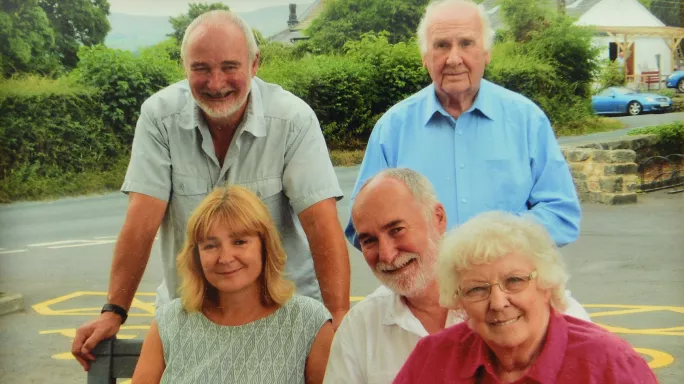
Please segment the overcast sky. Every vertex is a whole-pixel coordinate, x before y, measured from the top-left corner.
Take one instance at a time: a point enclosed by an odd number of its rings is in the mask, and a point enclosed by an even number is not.
[[[209,3],[220,2],[226,4],[233,10],[237,12],[247,12],[262,8],[279,5],[286,5],[290,3],[309,2],[313,2],[314,0],[309,1],[277,0],[174,0],[109,0],[111,13],[122,13],[140,15],[147,15],[174,16],[187,11],[189,2],[198,3],[202,2]]]

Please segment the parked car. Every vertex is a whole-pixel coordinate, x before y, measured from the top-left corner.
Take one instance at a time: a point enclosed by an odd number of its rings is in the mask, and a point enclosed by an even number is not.
[[[624,87],[610,87],[603,90],[596,95],[592,97],[592,105],[596,114],[626,114],[634,116],[646,112],[666,111],[672,107],[672,100],[668,97],[655,94],[643,93]]]
[[[684,68],[683,70],[679,70],[674,72],[667,78],[666,82],[666,86],[669,88],[674,88],[678,90],[676,91],[683,92],[684,92]]]

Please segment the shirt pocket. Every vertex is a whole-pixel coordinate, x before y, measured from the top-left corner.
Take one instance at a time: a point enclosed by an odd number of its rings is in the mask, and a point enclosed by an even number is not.
[[[192,212],[206,196],[211,189],[210,183],[205,179],[193,176],[172,172],[172,195],[170,208],[176,229],[184,229]]]
[[[262,200],[262,201],[266,206],[274,220],[277,226],[281,226],[283,217],[286,217],[288,206],[284,200],[282,178],[278,177],[273,177],[255,181],[243,182],[234,183],[249,190]]]

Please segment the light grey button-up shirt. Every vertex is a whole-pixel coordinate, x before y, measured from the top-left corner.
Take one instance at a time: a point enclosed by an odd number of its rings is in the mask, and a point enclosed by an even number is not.
[[[287,256],[286,276],[295,282],[298,294],[321,299],[320,292],[307,239],[298,218],[298,214],[315,203],[333,197],[339,200],[342,195],[315,112],[305,102],[276,85],[254,78],[245,115],[237,130],[221,167],[217,159],[209,130],[197,105],[191,95],[187,81],[181,81],[158,92],[143,103],[133,142],[131,158],[122,188],[123,193],[136,192],[169,202],[160,230],[160,241],[164,280],[157,290],[156,306],[161,305],[177,297],[178,280],[175,259],[183,244],[187,222],[192,211],[213,188],[225,185],[240,185],[249,189],[259,196],[268,208],[280,233]]]

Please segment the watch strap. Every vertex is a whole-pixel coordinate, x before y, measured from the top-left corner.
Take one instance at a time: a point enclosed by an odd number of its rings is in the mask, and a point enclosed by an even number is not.
[[[127,319],[128,315],[126,310],[122,307],[117,305],[108,303],[104,305],[101,311],[101,313],[108,312],[112,312],[120,316],[122,320],[121,323],[123,325]]]

